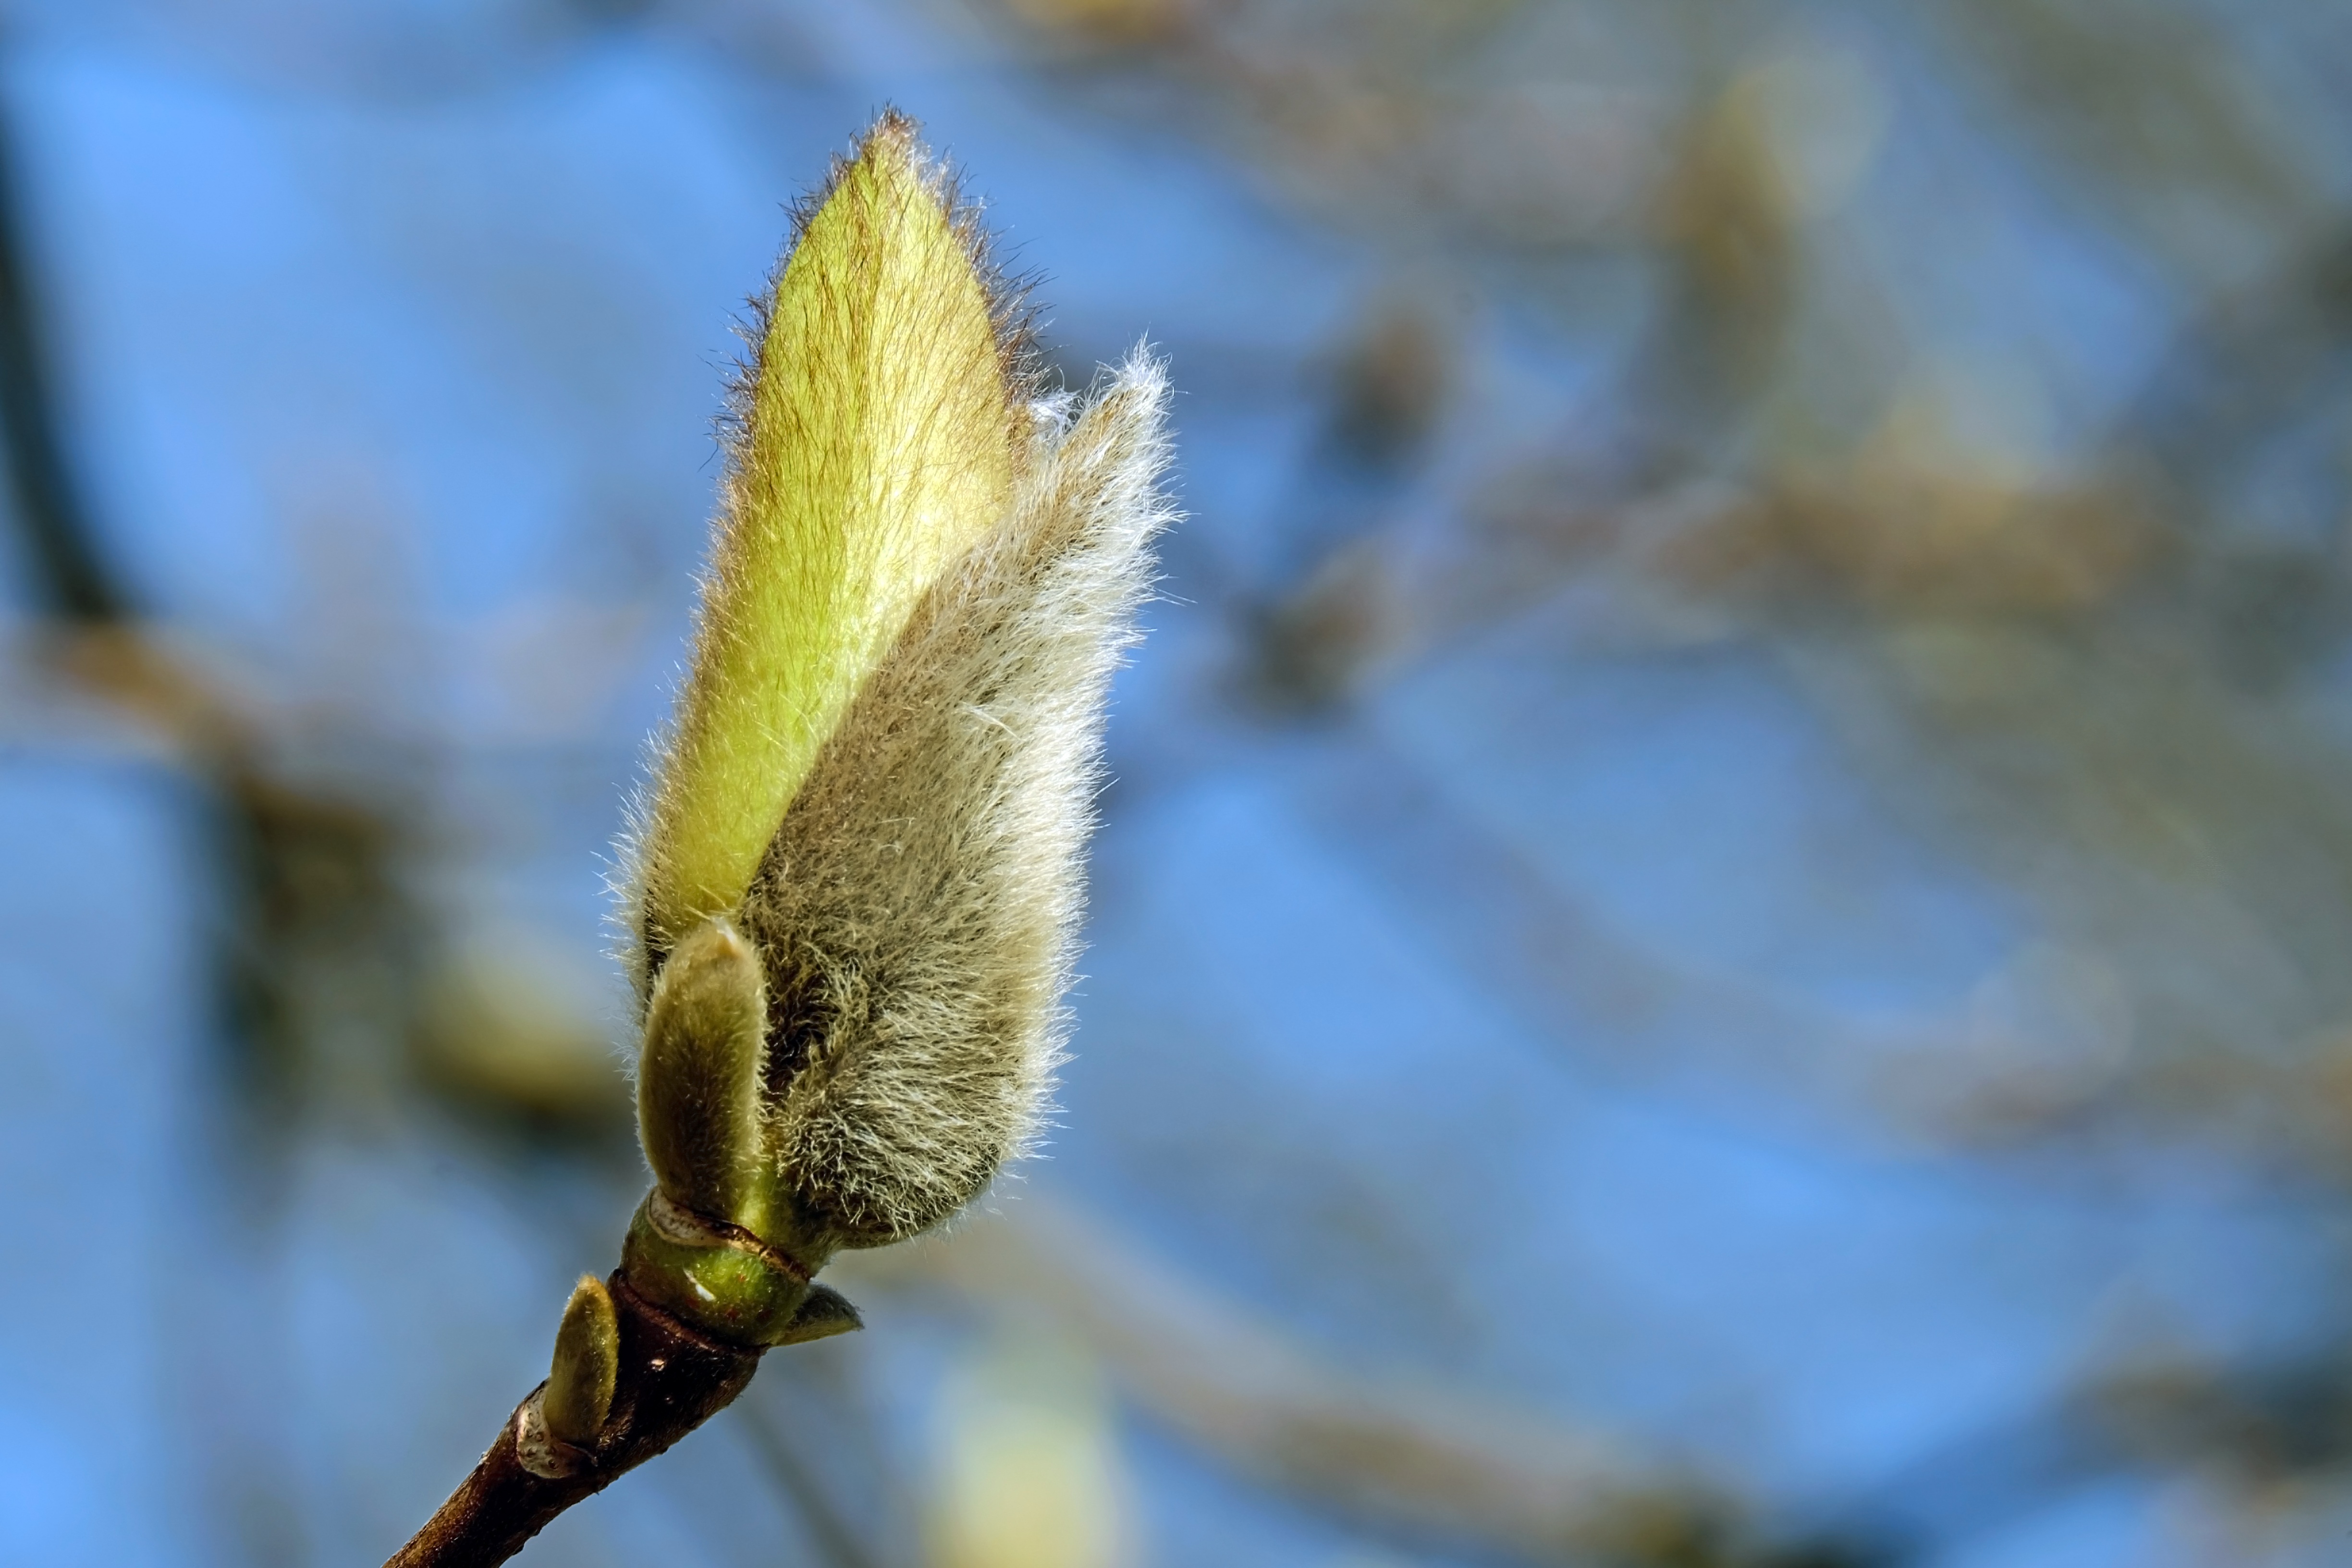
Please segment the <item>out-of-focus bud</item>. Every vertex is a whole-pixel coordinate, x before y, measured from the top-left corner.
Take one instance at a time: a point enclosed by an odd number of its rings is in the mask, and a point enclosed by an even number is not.
[[[1114,1413],[1094,1367],[1069,1346],[1043,1340],[1011,1340],[949,1379],[940,1414],[943,1452],[929,1518],[929,1559],[936,1568],[1124,1568],[1134,1562],[1126,1482]]]

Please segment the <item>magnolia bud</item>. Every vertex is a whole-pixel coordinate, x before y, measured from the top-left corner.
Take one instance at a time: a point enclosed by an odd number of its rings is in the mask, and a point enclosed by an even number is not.
[[[1042,1123],[1060,1049],[1108,685],[1151,577],[1150,540],[1173,516],[1161,494],[1167,384],[1159,364],[1139,353],[1084,398],[1039,398],[1017,303],[989,260],[980,226],[902,116],[885,114],[811,208],[776,282],[740,396],[729,475],[677,720],[638,814],[626,918],[649,1006],[641,1102],[646,1153],[666,1194],[684,1207],[739,1225],[812,1269],[835,1247],[883,1245],[940,1223],[1030,1145]],[[714,929],[749,945],[764,974],[765,1029],[748,1026],[749,981],[705,975]],[[756,1079],[764,1163],[755,1181],[740,1165],[753,1118],[740,1087]]]

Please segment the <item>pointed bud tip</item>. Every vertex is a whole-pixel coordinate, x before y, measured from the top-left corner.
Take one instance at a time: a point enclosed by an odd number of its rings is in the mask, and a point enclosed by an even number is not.
[[[859,140],[860,154],[877,148],[912,157],[922,146],[919,121],[894,106],[887,106]]]
[[[706,973],[714,971],[741,971],[756,969],[757,957],[750,942],[727,917],[714,915],[687,933],[679,942],[665,964],[665,973],[690,969]]]

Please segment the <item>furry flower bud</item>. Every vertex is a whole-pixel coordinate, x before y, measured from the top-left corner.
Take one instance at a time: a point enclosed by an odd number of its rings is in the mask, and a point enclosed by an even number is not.
[[[987,258],[981,230],[901,116],[880,121],[803,219],[748,371],[697,642],[672,740],[641,815],[630,915],[654,1028],[677,1029],[669,975],[722,919],[752,945],[765,981],[761,1205],[772,1222],[740,1222],[812,1265],[836,1247],[881,1245],[940,1223],[1034,1139],[1059,1058],[1106,695],[1151,572],[1150,540],[1172,517],[1160,494],[1167,384],[1157,363],[1137,355],[1086,399],[1038,396],[1016,301]],[[647,1156],[681,1203],[726,1140],[657,1154],[648,1121]]]
[[[612,1285],[582,1279],[560,1324],[550,1375],[396,1563],[503,1562],[556,1514],[673,1444],[740,1394],[765,1350],[856,1331],[856,1308],[813,1277],[837,1248],[896,1241],[947,1218],[1035,1137],[1059,1057],[1108,687],[1150,576],[1150,541],[1172,518],[1160,493],[1167,387],[1159,365],[1139,353],[1087,398],[1040,395],[1015,298],[989,262],[979,226],[901,116],[879,120],[808,210],[773,287],[739,402],[727,485],[678,711],[636,815],[624,918],[643,1013],[639,1132],[657,1184],[631,1219]]]

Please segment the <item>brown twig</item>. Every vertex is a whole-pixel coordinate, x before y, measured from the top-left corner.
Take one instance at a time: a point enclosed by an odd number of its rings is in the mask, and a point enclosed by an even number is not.
[[[83,626],[113,624],[129,618],[127,596],[98,547],[84,499],[66,453],[29,276],[29,248],[24,237],[16,151],[9,124],[0,119],[0,446],[19,529],[33,556],[35,584],[57,619]]]
[[[527,1468],[519,1447],[534,1398],[518,1407],[473,1472],[418,1533],[387,1562],[386,1568],[489,1568],[506,1562],[562,1512],[607,1486],[620,1475],[665,1451],[735,1399],[750,1383],[762,1352],[707,1339],[638,1295],[617,1269],[608,1280],[620,1328],[619,1373],[611,1415],[593,1449],[575,1452],[569,1474],[549,1477]]]

